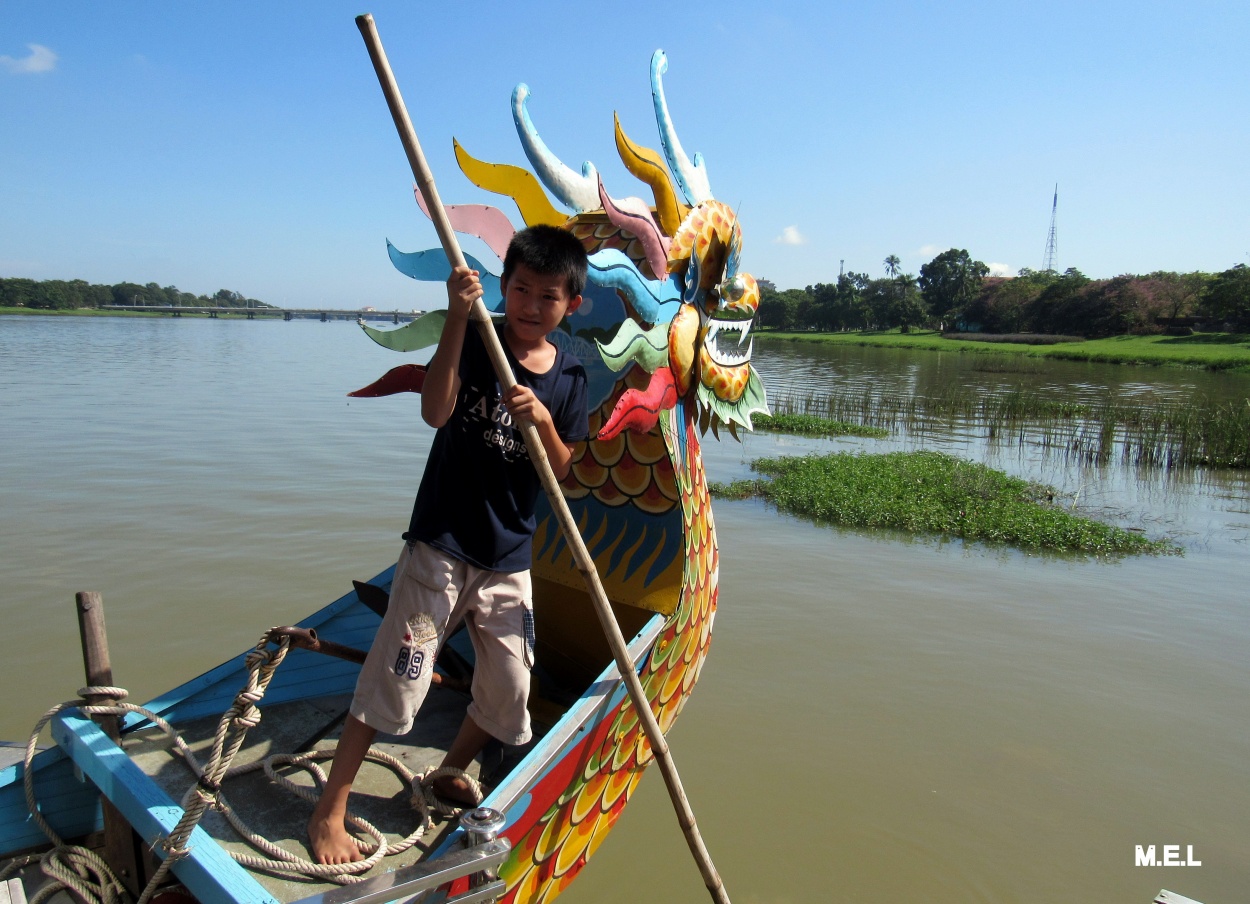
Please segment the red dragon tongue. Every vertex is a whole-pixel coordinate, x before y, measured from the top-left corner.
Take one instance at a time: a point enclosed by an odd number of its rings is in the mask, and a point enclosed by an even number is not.
[[[627,428],[638,433],[645,433],[656,425],[660,411],[672,408],[676,404],[677,394],[673,373],[669,367],[663,366],[655,372],[645,390],[628,389],[620,396],[608,420],[600,430],[597,439],[610,440]]]
[[[375,382],[365,387],[349,393],[348,397],[377,397],[406,392],[421,393],[426,371],[425,365],[407,364],[393,368]]]

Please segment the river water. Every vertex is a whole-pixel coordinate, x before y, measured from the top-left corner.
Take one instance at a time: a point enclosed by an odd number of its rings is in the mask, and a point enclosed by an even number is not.
[[[736,902],[1148,902],[1163,887],[1209,904],[1250,901],[1250,478],[1239,471],[1173,472],[1083,466],[1024,442],[989,442],[967,423],[881,440],[808,440],[762,435],[705,446],[711,479],[745,477],[751,458],[813,451],[937,447],[1054,485],[1080,509],[1179,543],[1185,555],[1105,561],[812,525],[752,501],[715,503],[722,555],[721,600],[712,655],[670,741],[709,849]],[[72,696],[83,680],[72,594],[89,589],[104,593],[115,678],[142,701],[252,645],[268,626],[297,620],[393,562],[431,437],[410,395],[358,401],[345,396],[400,361],[348,323],[0,317],[0,682],[0,738],[22,739],[46,708]],[[920,393],[956,380],[988,391],[1023,386],[1076,397],[1105,393],[1246,397],[1245,376],[1072,364],[985,372],[966,355],[853,349],[840,351],[756,343],[756,364],[775,395],[802,396],[836,384]],[[698,901],[706,896],[658,776],[652,774],[565,900],[575,902]],[[1196,866],[1134,866],[1137,846],[1192,846]]]

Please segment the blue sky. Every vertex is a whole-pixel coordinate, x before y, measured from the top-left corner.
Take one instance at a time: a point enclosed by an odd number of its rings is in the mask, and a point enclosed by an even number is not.
[[[664,88],[686,152],[704,153],[715,197],[740,208],[746,269],[787,289],[835,279],[840,267],[881,276],[885,256],[896,253],[909,273],[949,246],[962,248],[1004,273],[1042,265],[1055,183],[1059,183],[1058,263],[1096,277],[1159,269],[1216,271],[1250,261],[1250,5],[1243,2],[861,3],[792,2],[476,3],[58,3],[0,0],[0,276],[170,284],[201,295],[224,287],[283,307],[429,307],[442,291],[399,275],[385,257],[387,237],[404,251],[434,247],[438,236],[412,200],[410,173],[353,19],[372,11],[445,203],[496,203],[516,220],[514,206],[467,183],[450,153],[453,135],[480,159],[525,164],[511,119],[510,90],[522,80],[531,87],[530,111],[545,142],[571,167],[592,160],[614,197],[649,194],[618,162],[611,129],[614,110],[633,140],[658,149],[648,78],[651,52],[662,47],[670,60]],[[466,252],[490,257],[470,240]]]

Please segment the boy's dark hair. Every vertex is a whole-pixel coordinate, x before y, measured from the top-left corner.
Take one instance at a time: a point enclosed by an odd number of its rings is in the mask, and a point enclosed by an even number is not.
[[[540,224],[531,226],[516,233],[510,241],[505,257],[501,283],[506,284],[518,264],[523,264],[538,274],[561,276],[565,281],[570,298],[581,295],[585,286],[587,275],[587,255],[580,241],[570,231],[553,226]]]

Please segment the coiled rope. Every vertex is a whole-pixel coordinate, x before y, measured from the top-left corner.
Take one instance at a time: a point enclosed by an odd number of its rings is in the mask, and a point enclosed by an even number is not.
[[[346,885],[364,880],[362,875],[384,858],[411,849],[432,823],[432,813],[449,818],[462,810],[445,804],[433,793],[432,782],[441,776],[463,777],[478,801],[483,797],[480,785],[472,777],[453,767],[430,768],[423,774],[413,773],[399,759],[370,748],[365,758],[393,769],[411,789],[410,802],[419,815],[417,830],[395,845],[386,844],[385,835],[364,819],[349,813],[345,821],[369,836],[370,842],[352,837],[366,859],[345,864],[319,865],[280,847],[247,827],[221,791],[225,780],[262,768],[270,779],[305,800],[316,803],[328,778],[317,762],[333,758],[334,750],[322,750],[293,755],[278,754],[231,770],[230,765],[250,729],[260,722],[261,713],[257,706],[289,648],[289,637],[284,636],[273,650],[268,631],[245,657],[248,680],[218,724],[208,765],[202,767],[192,750],[164,718],[140,706],[122,701],[129,692],[119,687],[95,686],[79,689],[80,699],[55,705],[38,721],[28,740],[24,761],[24,788],[28,810],[54,847],[43,854],[17,858],[0,868],[0,880],[36,862],[51,881],[40,888],[27,904],[41,904],[62,888],[72,889],[86,904],[122,904],[129,896],[101,857],[87,848],[66,844],[41,814],[35,795],[31,765],[40,732],[56,714],[75,707],[86,716],[138,714],[162,729],[198,780],[182,798],[183,817],[157,845],[166,855],[136,903],[147,904],[175,862],[189,854],[188,839],[209,807],[218,810],[241,837],[269,857],[227,852],[241,865],[282,876],[311,877]],[[296,784],[275,771],[281,765],[310,771],[317,788]],[[107,698],[109,703],[87,703],[87,698]]]

